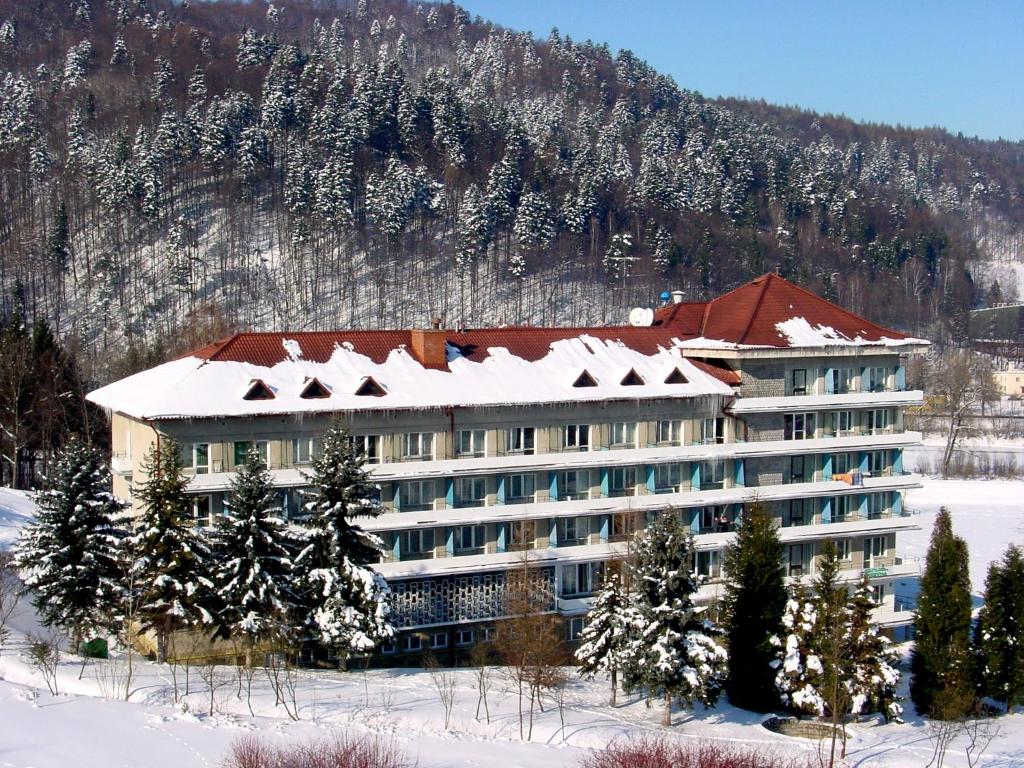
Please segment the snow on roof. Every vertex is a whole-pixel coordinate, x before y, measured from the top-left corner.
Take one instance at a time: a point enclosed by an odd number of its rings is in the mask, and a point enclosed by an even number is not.
[[[327,362],[317,362],[295,354],[270,366],[241,361],[209,360],[194,356],[180,358],[121,380],[90,393],[87,399],[103,407],[142,419],[191,418],[367,410],[438,408],[461,406],[525,405],[543,403],[733,395],[729,385],[683,357],[678,349],[661,347],[653,354],[645,354],[618,341],[583,335],[552,341],[547,354],[536,360],[524,359],[501,347],[490,347],[486,356],[477,361],[450,352],[447,371],[426,368],[402,346],[395,347],[381,363],[344,345],[336,345]],[[241,397],[253,380],[260,380],[274,392],[274,399],[246,400]],[[314,377],[331,390],[329,398],[302,398],[303,382]],[[369,376],[387,392],[376,398],[355,393]],[[595,379],[597,386],[582,388],[572,386],[583,368]],[[687,383],[665,384],[665,380],[676,367],[684,374]],[[620,383],[633,371],[646,383],[637,386]]]
[[[775,327],[781,336],[788,340],[790,347],[806,347],[882,345],[891,347],[912,345],[927,344],[924,340],[901,336],[897,338],[882,336],[876,339],[866,340],[859,336],[851,339],[830,326],[821,324],[813,326],[803,317],[798,316],[776,323]]]

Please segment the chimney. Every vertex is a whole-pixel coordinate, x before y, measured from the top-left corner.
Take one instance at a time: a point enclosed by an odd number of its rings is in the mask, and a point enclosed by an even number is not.
[[[420,329],[414,329],[410,330],[412,354],[424,367],[434,369],[447,370],[446,345],[446,332],[440,328],[440,320],[435,319],[432,330]]]
[[[674,290],[671,294],[673,304],[679,304],[683,302],[684,298],[684,292],[680,290]]]

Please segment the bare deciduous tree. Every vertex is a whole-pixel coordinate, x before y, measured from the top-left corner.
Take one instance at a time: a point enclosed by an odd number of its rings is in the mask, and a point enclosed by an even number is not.
[[[969,436],[971,429],[968,420],[972,413],[997,399],[998,395],[994,383],[991,364],[988,358],[967,349],[953,349],[948,351],[932,364],[929,378],[929,394],[941,400],[941,405],[949,420],[941,467],[944,476],[947,472],[957,446],[962,439]]]
[[[493,650],[489,642],[478,642],[472,649],[470,653],[470,663],[474,670],[478,697],[475,715],[475,719],[479,720],[481,705],[484,709],[487,723],[490,724],[491,720],[488,697],[492,680],[490,663]]]
[[[58,695],[58,685],[57,672],[59,668],[61,639],[57,633],[52,632],[46,635],[36,634],[30,635],[28,639],[28,646],[30,663],[42,676],[47,687],[52,695]]]
[[[11,554],[6,551],[0,551],[0,652],[5,645],[10,635],[9,624],[18,603],[22,588],[22,584],[16,572]]]
[[[432,686],[437,694],[444,712],[444,726],[446,730],[450,727],[455,698],[457,677],[455,670],[442,668],[435,657],[431,654],[425,654],[423,660],[423,666],[429,674]]]

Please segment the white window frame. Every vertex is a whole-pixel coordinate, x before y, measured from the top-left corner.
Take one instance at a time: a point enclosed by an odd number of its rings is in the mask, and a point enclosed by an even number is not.
[[[798,440],[813,439],[817,425],[817,421],[815,412],[796,412],[784,414],[784,439],[793,440]],[[785,438],[785,424],[787,420],[791,420],[792,425],[789,438]],[[801,426],[798,430],[797,426],[798,422]]]
[[[380,463],[380,447],[382,440],[380,435],[370,434],[366,435],[349,435],[349,440],[354,449],[366,457],[366,463],[371,464],[375,464]]]
[[[558,490],[559,496],[559,500],[569,500],[570,495],[574,499],[582,499],[589,498],[591,483],[590,470],[585,470],[576,469],[562,471],[558,479],[559,485]],[[570,476],[573,478],[573,485],[576,485],[575,490],[569,491],[570,484],[568,480]]]
[[[448,634],[445,632],[435,632],[431,634],[431,649],[446,649],[448,646]]]
[[[455,643],[457,647],[462,647],[472,645],[475,640],[475,631],[472,629],[464,629],[457,629],[455,635]]]
[[[704,489],[713,484],[720,484],[724,487],[726,475],[724,458],[715,460],[705,460],[699,462],[700,468],[700,480],[701,488]]]
[[[572,517],[563,517],[557,519],[556,523],[557,529],[557,534],[559,543],[566,541],[576,541],[583,540],[587,538],[586,534],[583,535],[583,526],[580,525],[581,522],[586,522],[586,518]]]
[[[634,448],[637,446],[637,422],[613,422],[611,426],[611,443],[613,447]]]
[[[404,511],[424,511],[431,510],[435,507],[437,496],[437,488],[435,479],[402,480],[399,484],[400,508]],[[427,500],[423,499],[425,491],[430,491]],[[415,493],[410,492],[415,488]]]
[[[198,528],[207,528],[212,527],[213,523],[212,502],[212,496],[208,495],[196,495],[191,497],[192,503],[192,514],[194,526]]]
[[[312,462],[315,454],[315,442],[313,438],[292,438],[292,462],[296,465],[308,464]]]
[[[536,450],[536,427],[510,427],[506,433],[506,453],[510,455],[533,455]]]
[[[591,450],[590,433],[590,424],[572,424],[563,426],[563,450],[585,452]]]
[[[677,446],[681,445],[683,432],[682,421],[674,419],[660,420],[657,423],[657,443],[660,445],[666,445]]]
[[[505,483],[505,495],[506,501],[511,500],[515,501],[526,500],[535,500],[537,491],[536,476],[534,473],[520,473],[506,476]]]
[[[269,441],[265,440],[241,440],[232,442],[232,457],[235,467],[241,466],[244,462],[244,454],[242,460],[238,462],[238,450],[237,446],[240,444],[246,444],[245,454],[247,454],[250,448],[255,445],[265,465],[269,468]]]
[[[567,622],[567,640],[570,642],[575,642],[581,639],[584,630],[586,625],[585,616],[578,616],[574,617],[570,617]]]
[[[457,457],[486,457],[486,430],[482,429],[462,429],[457,431],[456,437],[455,452]]]
[[[467,524],[453,527],[452,537],[453,541],[453,548],[456,553],[484,550],[486,546],[486,526],[482,524]]]
[[[430,432],[411,432],[402,434],[402,460],[433,460],[434,438],[434,433]]]
[[[682,463],[664,463],[655,465],[655,484],[656,490],[676,492],[680,490],[682,486],[684,475]]]
[[[609,495],[618,492],[629,492],[624,495],[630,495],[635,492],[637,481],[637,474],[635,466],[618,466],[609,468],[608,481],[608,485]]]
[[[701,426],[701,442],[704,444],[720,444],[725,442],[725,421],[724,417],[717,416],[702,419]]]
[[[467,476],[465,477],[455,477],[454,482],[454,503],[456,508],[487,506],[487,487],[486,476]],[[468,489],[469,493],[464,492]]]
[[[841,561],[848,561],[852,559],[852,550],[851,539],[847,538],[841,538],[834,541],[836,547],[837,559]]]
[[[193,470],[195,474],[208,474],[210,470],[210,443],[183,443],[181,449],[183,464],[183,468]],[[205,452],[205,463],[200,463],[200,456]]]
[[[888,430],[891,425],[890,413],[890,409],[886,408],[881,408],[868,410],[866,415],[868,431],[873,435],[881,434]]]
[[[511,546],[527,549],[531,549],[536,546],[537,532],[536,520],[516,520],[509,523],[509,542]]]
[[[875,567],[876,559],[887,557],[888,547],[888,536],[873,536],[864,538],[864,552],[865,558],[864,567],[867,568]]]
[[[434,530],[430,528],[417,528],[399,531],[400,540],[399,545],[400,556],[416,554],[432,554],[436,545],[435,540]]]
[[[698,550],[694,559],[694,574],[699,577],[714,578],[719,578],[721,575],[722,559],[722,554],[721,550]]]

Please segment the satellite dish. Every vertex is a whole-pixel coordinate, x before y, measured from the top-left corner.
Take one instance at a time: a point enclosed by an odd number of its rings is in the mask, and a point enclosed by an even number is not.
[[[653,309],[645,307],[636,307],[629,312],[629,325],[636,327],[648,327],[652,325],[654,318],[654,313]]]

